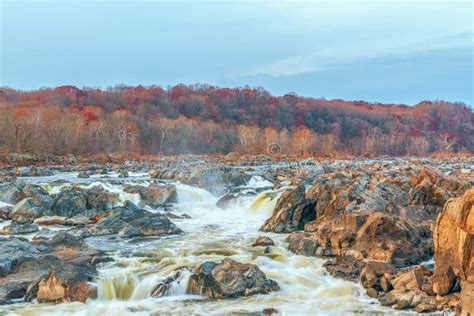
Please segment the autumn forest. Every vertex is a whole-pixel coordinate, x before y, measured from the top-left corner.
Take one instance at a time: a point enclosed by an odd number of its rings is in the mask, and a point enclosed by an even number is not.
[[[275,153],[295,156],[378,155],[405,156],[420,156],[438,153],[474,153],[474,113],[466,104],[441,101],[423,101],[413,106],[394,104],[383,104],[360,101],[328,100],[321,98],[308,98],[292,94],[276,97],[261,88],[222,88],[206,85],[176,85],[165,89],[157,86],[144,87],[117,86],[106,90],[66,86],[29,91],[23,91],[7,88],[0,88],[0,151],[80,155],[105,153],[166,154],[226,154],[234,151],[243,154],[267,154],[270,145],[276,144]]]

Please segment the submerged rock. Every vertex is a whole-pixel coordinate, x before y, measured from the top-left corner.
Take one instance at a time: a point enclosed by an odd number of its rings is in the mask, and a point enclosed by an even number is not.
[[[275,246],[275,244],[273,240],[266,236],[259,236],[252,245],[252,247],[263,246],[263,247],[268,246]]]

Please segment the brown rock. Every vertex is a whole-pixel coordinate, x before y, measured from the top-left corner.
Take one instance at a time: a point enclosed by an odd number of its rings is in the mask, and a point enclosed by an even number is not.
[[[59,302],[66,298],[66,291],[65,287],[61,284],[60,280],[55,276],[56,272],[53,268],[50,272],[47,278],[44,279],[39,282],[37,294],[37,298],[39,302]]]
[[[435,260],[434,275],[432,279],[434,292],[443,295],[447,294],[452,291],[455,283],[455,279],[459,278],[463,281],[474,282],[474,188],[470,188],[462,197],[450,199],[444,207],[438,218],[435,226],[434,237]]]
[[[273,240],[266,236],[259,236],[252,245],[252,247],[263,246],[275,246],[275,244]]]
[[[432,274],[426,267],[420,266],[415,267],[405,272],[403,272],[393,279],[391,282],[392,285],[395,290],[421,290],[423,285],[426,283],[426,278]]]
[[[212,298],[234,298],[242,296],[247,296],[259,294],[268,294],[269,292],[279,290],[278,284],[274,281],[266,278],[265,274],[256,265],[250,264],[242,264],[227,257],[218,264],[213,262],[206,262],[200,265],[195,269],[195,273],[190,278],[188,292],[192,294],[203,295]]]
[[[451,267],[452,266],[440,266],[437,270],[435,275],[431,279],[433,286],[433,290],[436,294],[443,295],[449,294],[453,288],[456,281],[456,277]]]
[[[49,225],[65,225],[66,223],[66,217],[60,216],[44,216],[46,217],[41,217],[34,220],[34,223],[38,225],[44,225],[42,226]]]
[[[307,199],[305,195],[305,187],[303,183],[300,183],[296,188],[283,192],[278,201],[272,216],[266,220],[264,224],[260,228],[261,231],[283,233],[288,233],[303,229],[306,223],[310,222],[316,218],[316,214],[314,209],[315,201],[311,199]]]
[[[352,281],[357,282],[365,263],[348,256],[344,256],[340,257],[337,257],[324,263],[323,265],[326,269],[332,276]]]
[[[369,297],[376,298],[378,297],[378,293],[377,290],[376,290],[373,288],[368,288],[366,292]]]
[[[392,286],[389,279],[388,279],[385,275],[380,278],[380,286],[383,292],[388,292],[394,288]]]
[[[395,270],[393,266],[390,264],[383,262],[372,261],[368,261],[365,266],[361,273],[360,278],[361,283],[364,288],[373,288],[377,290],[382,290],[381,283],[380,285],[381,279],[385,273],[393,274]]]
[[[466,280],[462,280],[461,283],[461,292],[460,299],[462,307],[462,314],[465,315],[474,315],[474,282]]]

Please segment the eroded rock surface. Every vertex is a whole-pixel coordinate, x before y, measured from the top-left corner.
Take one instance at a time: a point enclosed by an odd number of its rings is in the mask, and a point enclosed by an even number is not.
[[[105,255],[99,251],[91,249],[79,238],[63,231],[53,234],[49,239],[42,239],[29,242],[25,239],[17,237],[0,238],[0,302],[6,303],[10,300],[24,297],[28,301],[34,298],[44,302],[77,301],[84,301],[94,292],[89,283],[97,273],[94,263]]]
[[[261,226],[260,231],[268,231],[280,233],[289,233],[294,231],[303,229],[305,224],[315,219],[314,201],[310,198],[306,198],[305,193],[305,188],[303,183],[300,183],[296,188],[287,190],[280,196],[272,216]]]
[[[219,263],[211,262],[205,262],[199,265],[190,276],[186,292],[192,294],[206,296],[213,299],[225,298],[226,299],[259,294],[267,294],[273,291],[279,291],[279,286],[275,281],[268,279],[262,271],[256,265],[250,264],[244,264],[228,258],[226,258]],[[158,297],[166,294],[166,291],[170,288],[172,283],[180,279],[183,273],[189,273],[189,271],[182,269],[158,284],[152,292],[152,296]]]
[[[125,206],[113,208],[109,216],[103,218],[93,226],[90,229],[91,234],[96,236],[105,235],[117,235],[124,238],[139,237],[160,236],[172,234],[178,234],[182,232],[176,225],[169,220],[167,216],[160,213],[155,213],[141,209],[129,202]]]

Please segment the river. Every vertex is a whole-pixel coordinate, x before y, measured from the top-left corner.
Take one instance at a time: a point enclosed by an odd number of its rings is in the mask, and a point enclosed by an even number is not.
[[[101,237],[93,237],[86,240],[90,246],[107,251],[116,261],[99,265],[99,275],[96,280],[98,295],[96,299],[90,299],[85,303],[67,303],[55,305],[17,302],[11,305],[0,306],[0,315],[111,315],[240,314],[259,313],[265,308],[275,308],[283,315],[338,315],[345,314],[358,315],[397,314],[401,312],[380,306],[377,300],[368,297],[360,285],[331,277],[325,270],[322,259],[295,255],[287,251],[286,234],[259,233],[258,228],[271,215],[280,192],[265,191],[255,196],[241,197],[224,210],[216,206],[219,197],[203,189],[177,183],[178,202],[173,205],[172,212],[177,215],[188,214],[191,219],[171,219],[174,223],[184,231],[182,235],[157,238],[126,240]],[[165,297],[155,298],[150,296],[151,291],[158,282],[182,267],[192,268],[205,261],[219,261],[226,257],[239,261],[258,265],[267,277],[278,282],[282,290],[266,295],[261,295],[229,300],[212,300],[186,293],[188,274],[184,272]],[[152,181],[143,175],[137,174],[125,179],[93,178],[79,184],[84,187],[101,185],[108,190],[120,193],[121,200],[131,200],[137,203],[139,199],[138,195],[124,193],[122,189],[125,184],[147,185]],[[75,174],[60,174],[52,177],[28,178],[23,180],[41,184],[52,193],[57,192],[62,186],[79,181]],[[271,237],[277,244],[266,254],[263,247],[250,247],[254,240],[263,235]],[[268,181],[255,176],[249,183],[249,189],[271,185]],[[147,207],[151,212],[161,211]],[[68,181],[61,184],[58,179]],[[66,229],[60,226],[55,229]]]

